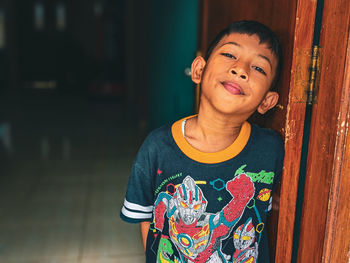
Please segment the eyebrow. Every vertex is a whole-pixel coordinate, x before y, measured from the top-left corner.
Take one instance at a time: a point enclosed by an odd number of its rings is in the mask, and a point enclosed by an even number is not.
[[[257,55],[262,58],[268,62],[270,66],[270,67],[272,71],[272,64],[269,58],[263,55],[259,54]],[[230,41],[230,42],[223,43],[223,44],[219,46],[221,47],[225,45],[230,44],[240,47],[242,47],[241,45],[236,42],[234,42]]]
[[[223,44],[219,46],[221,47],[227,44],[230,44],[241,47],[241,45],[236,42],[234,42],[230,41],[230,42],[223,43]]]

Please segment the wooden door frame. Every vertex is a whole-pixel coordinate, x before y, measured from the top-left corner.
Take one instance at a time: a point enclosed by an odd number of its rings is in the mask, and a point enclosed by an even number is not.
[[[349,136],[348,132],[350,95],[350,41],[349,37],[350,23],[350,2],[346,0],[324,0],[322,24],[320,43],[321,54],[320,77],[320,83],[316,101],[313,105],[305,185],[298,252],[298,262],[348,262],[350,238],[349,195],[350,184],[349,177],[350,172],[349,163]]]
[[[350,111],[350,35],[349,33],[347,43],[346,61],[342,93],[340,101],[341,101],[339,113],[339,117],[337,123],[337,135],[333,167],[332,181],[330,191],[328,212],[325,231],[324,247],[322,255],[322,262],[348,262],[349,260],[350,228],[350,220],[349,216],[350,210],[350,141],[350,134],[348,130]]]
[[[281,263],[284,262],[291,262],[292,256],[297,194],[298,193],[299,175],[303,138],[306,104],[306,93],[309,76],[309,67],[311,59],[313,36],[310,32],[314,27],[317,1],[299,0],[297,4],[295,20],[294,37],[290,82],[289,85],[289,92],[284,133],[285,139],[285,155],[284,168],[281,186],[280,202],[278,218],[278,226],[276,247],[275,262]]]

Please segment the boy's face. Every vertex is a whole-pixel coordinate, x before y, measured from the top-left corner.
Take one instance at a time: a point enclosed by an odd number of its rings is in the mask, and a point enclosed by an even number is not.
[[[269,91],[275,74],[277,63],[277,59],[266,44],[259,44],[260,41],[257,35],[250,35],[245,34],[233,33],[222,38],[206,62],[202,57],[197,57],[192,64],[192,78],[195,83],[201,83],[201,103],[208,103],[218,111],[227,114],[235,114],[245,120],[256,110],[263,114],[277,103],[278,99],[278,93]]]

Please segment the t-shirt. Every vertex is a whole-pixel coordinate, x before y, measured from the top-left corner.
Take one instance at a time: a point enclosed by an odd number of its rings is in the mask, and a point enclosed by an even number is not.
[[[236,140],[230,146],[219,152],[211,153],[200,152],[187,142],[181,130],[182,119],[171,125],[162,127],[150,133],[141,147],[133,164],[125,199],[121,212],[121,218],[128,222],[150,221],[146,250],[146,262],[269,262],[269,253],[266,226],[266,219],[272,207],[272,193],[281,176],[284,154],[283,142],[276,132],[245,122]]]

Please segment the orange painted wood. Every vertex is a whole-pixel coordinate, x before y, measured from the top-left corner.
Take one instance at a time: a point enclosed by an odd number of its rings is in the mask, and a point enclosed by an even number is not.
[[[295,21],[293,57],[291,72],[289,96],[288,95],[287,113],[285,129],[285,147],[286,153],[285,157],[284,172],[282,180],[281,197],[277,241],[275,262],[291,262],[293,243],[293,236],[295,216],[295,212],[298,184],[302,142],[305,113],[305,101],[300,96],[306,87],[308,66],[307,54],[310,54],[312,43],[314,22],[316,7],[316,1],[301,0],[297,2]]]
[[[337,199],[332,199],[336,193],[330,192],[330,188],[335,191],[343,189],[339,183],[343,181],[346,185],[348,178],[344,178],[350,174],[334,174],[334,168],[342,164],[336,162],[334,156],[340,155],[336,150],[336,143],[339,136],[339,118],[342,106],[348,98],[343,98],[343,93],[344,89],[349,89],[348,83],[344,82],[344,77],[349,74],[348,70],[345,66],[348,43],[349,22],[350,12],[350,2],[347,0],[325,0],[320,44],[322,49],[319,93],[317,97],[317,102],[313,107],[309,147],[309,151],[306,176],[298,255],[298,262],[322,262],[323,249],[329,249],[330,245],[334,251],[325,253],[329,259],[333,253],[337,254],[337,247],[332,246],[339,243],[336,240],[335,243],[326,241],[327,246],[324,248],[325,236],[329,238],[331,233],[325,231],[332,231],[332,226],[328,225],[326,219],[328,214],[329,224],[332,224],[333,219],[330,214],[336,212],[342,222],[342,215],[343,211],[335,209],[335,207],[347,207],[344,203],[336,203]],[[339,194],[339,199],[344,201],[348,198],[343,195],[349,190],[343,190]],[[343,237],[335,237],[343,239],[343,243],[347,237],[341,231],[337,232]],[[345,261],[335,261],[332,260],[323,262],[347,262]],[[348,226],[341,226],[347,229]],[[332,210],[328,209],[332,206]]]
[[[207,48],[208,44],[208,21],[209,9],[208,11],[209,5],[209,0],[201,0],[199,4],[198,27],[199,27],[198,34],[198,45],[197,45],[199,53],[204,54]]]
[[[350,33],[348,35],[346,61],[344,79],[342,87],[342,92],[339,116],[337,123],[337,136],[334,160],[333,169],[333,174],[332,183],[330,191],[329,205],[323,253],[322,262],[349,262],[350,258],[348,245],[350,244],[350,159],[350,134],[349,130],[350,102]]]
[[[280,203],[279,211],[274,209],[270,224],[269,232],[272,239],[273,249],[277,241],[275,262],[290,262],[292,252],[295,206],[298,186],[299,170],[305,112],[305,100],[299,97],[304,91],[308,76],[308,60],[302,59],[302,55],[310,55],[312,40],[313,28],[316,5],[316,0],[292,0],[270,1],[248,0],[250,1],[223,0],[209,1],[203,1],[206,14],[201,27],[202,33],[200,48],[204,52],[211,41],[219,31],[235,20],[249,19],[256,20],[269,26],[279,35],[284,51],[284,66],[280,82],[280,101],[273,114],[269,114],[264,118],[259,117],[255,119],[259,123],[277,130],[285,139],[285,145],[286,155],[283,175],[279,198],[279,190],[274,197],[274,207]],[[300,78],[306,76],[306,79]],[[274,256],[274,250],[271,255]]]

